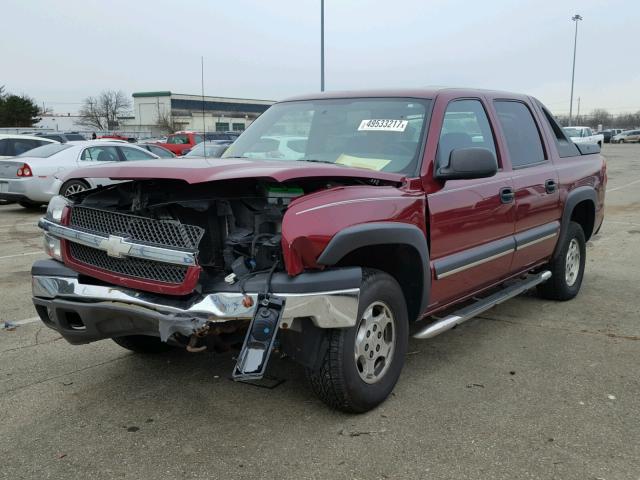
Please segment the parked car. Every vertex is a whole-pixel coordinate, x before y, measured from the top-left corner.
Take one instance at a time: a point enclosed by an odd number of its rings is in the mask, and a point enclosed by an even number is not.
[[[12,157],[16,156],[43,145],[54,143],[59,143],[54,140],[27,135],[19,134],[0,134],[0,159]]]
[[[157,144],[153,143],[148,143],[138,143],[137,146],[149,151],[154,154],[161,158],[174,158],[177,156],[173,152]]]
[[[213,140],[211,141],[205,141],[196,145],[182,157],[190,159],[207,157],[208,158],[220,158],[232,142],[229,140]]]
[[[627,130],[629,131],[624,131],[616,135],[612,139],[612,143],[636,143],[640,142],[640,130]]]
[[[565,127],[564,129],[565,133],[569,136],[572,141],[577,144],[580,143],[592,143],[597,144],[601,147],[604,142],[604,136],[601,134],[594,133],[590,127],[573,126],[571,127]]]
[[[136,143],[137,141],[138,140],[134,137],[130,137],[118,134],[112,134],[108,135],[103,135],[97,138],[97,139],[116,140],[124,141],[128,143]]]
[[[142,353],[180,347],[193,352],[242,344],[231,376],[237,381],[261,379],[274,346],[304,367],[312,389],[329,406],[349,412],[364,412],[381,403],[391,393],[404,365],[410,330],[418,340],[433,337],[535,286],[542,297],[565,301],[577,296],[583,280],[587,242],[603,224],[606,164],[597,145],[572,143],[542,103],[526,95],[462,89],[434,89],[409,91],[328,93],[299,97],[273,105],[215,162],[204,159],[153,162],[79,169],[67,178],[95,176],[130,181],[53,199],[40,225],[45,232],[45,250],[52,259],[38,261],[32,266],[33,302],[42,321],[74,345],[109,338],[125,348]],[[283,126],[307,138],[302,157],[284,159],[289,153],[263,147],[265,138],[282,137]]]
[[[208,132],[204,134],[196,132],[186,131],[182,131],[167,136],[167,142],[158,144],[168,149],[177,155],[184,155],[192,148],[196,145],[206,140],[221,140],[234,141],[237,137],[237,135],[224,132]]]
[[[159,159],[157,155],[136,146],[113,142],[85,141],[61,144],[56,142],[36,148],[16,157],[0,161],[0,199],[19,202],[24,208],[37,207],[47,202],[55,195],[69,195],[101,185],[113,184],[109,178],[83,177],[75,177],[62,181],[60,177],[81,166],[99,165],[104,163]]]
[[[260,141],[256,143],[253,147],[255,151],[245,152],[244,155],[249,158],[263,158],[265,154],[270,155],[274,158],[286,160],[297,160],[305,157],[307,142],[307,137],[295,136],[261,136]]]
[[[86,141],[86,138],[82,134],[75,132],[62,133],[56,132],[37,132],[35,135],[39,137],[46,138],[62,143],[66,143],[72,141]]]
[[[604,139],[604,143],[611,143],[613,137],[623,131],[623,129],[606,129],[600,132],[603,135]]]

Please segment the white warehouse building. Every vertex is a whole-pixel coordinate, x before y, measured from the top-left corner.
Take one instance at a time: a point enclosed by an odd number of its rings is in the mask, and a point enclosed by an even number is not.
[[[167,133],[162,124],[168,122],[172,123],[176,130],[213,131],[242,131],[256,118],[275,102],[267,100],[244,99],[207,96],[178,94],[167,91],[133,93],[133,116],[119,118],[119,129],[124,130],[129,130],[141,132],[148,132],[153,135]]]

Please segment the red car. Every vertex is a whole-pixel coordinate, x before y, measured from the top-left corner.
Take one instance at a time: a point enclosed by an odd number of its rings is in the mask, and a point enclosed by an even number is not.
[[[403,366],[410,330],[419,340],[433,337],[534,286],[545,299],[569,300],[577,295],[583,280],[587,242],[603,223],[606,167],[597,145],[573,144],[543,105],[533,97],[493,91],[440,89],[426,90],[346,92],[297,97],[271,106],[216,162],[174,160],[93,167],[72,174],[131,181],[53,199],[40,223],[51,260],[37,261],[33,267],[33,301],[43,322],[74,344],[109,338],[135,352],[155,352],[178,346],[192,352],[241,346],[232,376],[239,381],[262,378],[274,345],[305,368],[312,389],[327,405],[349,412],[364,412],[376,406],[391,393]]]
[[[166,143],[159,143],[157,144],[169,150],[179,156],[187,153],[196,145],[206,140],[221,140],[234,141],[238,136],[239,134],[223,132],[210,132],[205,134],[196,132],[187,131],[183,131],[168,135]]]

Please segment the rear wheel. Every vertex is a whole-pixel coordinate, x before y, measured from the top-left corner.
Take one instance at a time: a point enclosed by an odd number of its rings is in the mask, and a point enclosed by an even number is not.
[[[408,313],[402,290],[394,278],[380,271],[370,270],[365,273],[361,289],[358,321],[354,327],[345,329],[334,329],[328,332],[329,346],[319,370],[306,369],[307,377],[314,393],[329,406],[346,412],[357,413],[365,412],[372,409],[384,401],[391,393],[400,375],[404,362],[408,341]]]
[[[170,350],[173,348],[166,343],[161,341],[160,338],[151,336],[139,335],[132,335],[128,336],[118,337],[112,339],[115,343],[124,348],[137,353],[146,354],[156,354],[165,352]]]
[[[552,272],[552,277],[545,283],[538,285],[538,293],[544,298],[558,300],[568,300],[574,298],[578,293],[580,289],[584,273],[586,254],[585,236],[581,226],[575,222],[571,222],[568,229],[566,238],[557,257],[549,263],[547,267]]]
[[[68,197],[72,195],[86,190],[90,188],[89,184],[83,180],[75,179],[67,181],[63,184],[60,190],[60,194],[66,197]]]

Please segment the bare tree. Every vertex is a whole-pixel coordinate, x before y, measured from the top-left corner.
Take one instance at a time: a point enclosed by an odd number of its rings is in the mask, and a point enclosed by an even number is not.
[[[84,101],[79,113],[81,119],[78,123],[86,126],[95,128],[99,130],[110,130],[118,127],[118,117],[126,113],[131,108],[131,102],[121,90],[105,90],[97,97],[87,97]]]
[[[174,133],[182,128],[183,124],[176,122],[174,117],[169,113],[158,110],[158,118],[156,124],[162,131],[164,133]]]
[[[612,119],[612,115],[608,111],[604,109],[594,109],[589,116],[590,118],[590,124],[593,126],[601,125],[605,126],[610,124]]]

